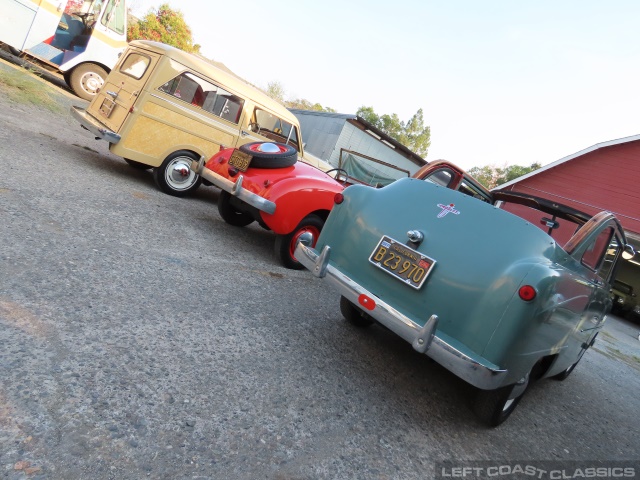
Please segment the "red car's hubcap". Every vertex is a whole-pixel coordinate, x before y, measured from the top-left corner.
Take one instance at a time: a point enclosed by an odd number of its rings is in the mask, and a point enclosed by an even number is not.
[[[297,231],[293,237],[289,247],[290,253],[291,258],[295,259],[294,252],[299,239],[302,234],[306,233],[310,233],[313,238],[310,247],[315,247],[318,238],[321,231],[317,228],[312,226],[305,226]]]

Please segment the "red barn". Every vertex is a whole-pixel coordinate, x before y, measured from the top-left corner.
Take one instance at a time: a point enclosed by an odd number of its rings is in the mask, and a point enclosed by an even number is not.
[[[590,214],[605,210],[612,212],[617,216],[636,250],[640,251],[640,134],[597,144],[545,166],[531,173],[499,186],[495,190],[513,191],[526,193],[561,203]],[[633,286],[634,293],[640,294],[640,252],[629,262],[624,261],[619,268],[618,279]],[[561,237],[567,239],[571,232]]]

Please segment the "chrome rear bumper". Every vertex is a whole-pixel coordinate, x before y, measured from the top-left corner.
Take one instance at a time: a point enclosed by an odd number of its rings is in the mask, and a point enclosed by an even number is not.
[[[240,174],[238,179],[234,182],[225,178],[209,169],[204,166],[205,160],[203,156],[199,161],[192,161],[190,168],[197,174],[219,188],[235,196],[246,203],[268,214],[274,214],[276,209],[276,204],[242,187],[244,177]]]
[[[481,389],[490,390],[502,386],[508,372],[483,358],[466,354],[452,344],[454,340],[437,331],[438,320],[436,315],[432,315],[423,326],[418,324],[373,294],[329,263],[330,247],[325,245],[321,253],[299,241],[295,250],[295,258],[319,278],[326,278],[341,294],[355,305],[361,305],[360,299],[367,298],[375,300],[375,305],[368,304],[367,308],[360,307],[370,316],[410,343],[417,352],[424,353],[465,381]]]
[[[110,143],[116,144],[120,141],[121,137],[120,135],[108,129],[104,126],[100,124],[88,114],[85,110],[75,106],[72,106],[70,110],[71,115],[81,124],[81,126],[91,132],[97,138],[105,140]]]

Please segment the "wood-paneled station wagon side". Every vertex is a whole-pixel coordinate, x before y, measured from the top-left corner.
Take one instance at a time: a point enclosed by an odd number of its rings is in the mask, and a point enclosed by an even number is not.
[[[310,244],[314,244],[334,203],[334,197],[343,191],[344,186],[326,172],[297,160],[297,151],[286,144],[266,142],[254,142],[235,149],[225,149],[205,162],[204,158],[191,164],[191,170],[222,190],[218,202],[218,210],[223,220],[232,225],[242,227],[256,221],[264,228],[276,233],[275,253],[285,267],[295,269],[303,268],[293,255],[298,238],[306,233]]]
[[[610,287],[619,255],[632,251],[615,216],[605,211],[591,217],[580,212],[538,198],[502,193],[493,196],[494,201],[515,203],[542,215],[539,226],[481,199],[470,190],[445,188],[438,182],[406,178],[379,189],[356,185],[347,188],[337,200],[314,247],[302,234],[294,252],[295,257],[316,276],[327,280],[341,293],[340,308],[345,318],[362,327],[377,321],[410,343],[415,350],[424,353],[479,390],[473,409],[484,422],[494,427],[504,421],[514,410],[531,381],[544,377],[566,378],[593,343],[611,306]],[[575,234],[562,245],[552,237],[560,223],[573,224]]]
[[[263,92],[201,58],[164,44],[148,41],[133,41],[108,76],[105,83],[87,109],[72,107],[71,113],[78,122],[98,139],[107,140],[111,153],[123,157],[133,168],[146,169],[153,168],[155,181],[161,190],[171,195],[182,196],[194,191],[201,184],[201,178],[189,169],[190,162],[201,157],[209,158],[221,149],[258,141],[276,141],[292,147],[303,161],[324,170],[332,169],[331,165],[304,151],[298,119],[283,106]]]

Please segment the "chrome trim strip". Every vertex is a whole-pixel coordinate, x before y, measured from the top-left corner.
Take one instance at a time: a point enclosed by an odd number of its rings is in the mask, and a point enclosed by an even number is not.
[[[108,129],[100,124],[96,123],[98,121],[92,120],[85,110],[75,106],[71,106],[70,113],[81,125],[97,137],[97,138],[105,140],[110,143],[116,144],[120,141],[121,137],[120,135]]]
[[[243,179],[241,174],[237,180],[233,182],[212,171],[204,166],[204,160],[202,157],[200,160],[191,162],[190,169],[219,188],[235,196],[246,203],[268,214],[274,214],[276,209],[276,204],[242,187]]]
[[[508,371],[503,369],[484,359],[480,360],[472,358],[459,350],[440,337],[437,332],[438,319],[437,315],[432,315],[423,327],[368,291],[329,263],[330,246],[325,246],[320,254],[314,249],[298,242],[294,254],[297,260],[319,278],[326,278],[340,293],[357,306],[359,296],[363,294],[376,300],[375,309],[366,312],[377,321],[407,341],[419,352],[427,355],[459,377],[478,388],[488,390],[500,387],[506,379]]]

